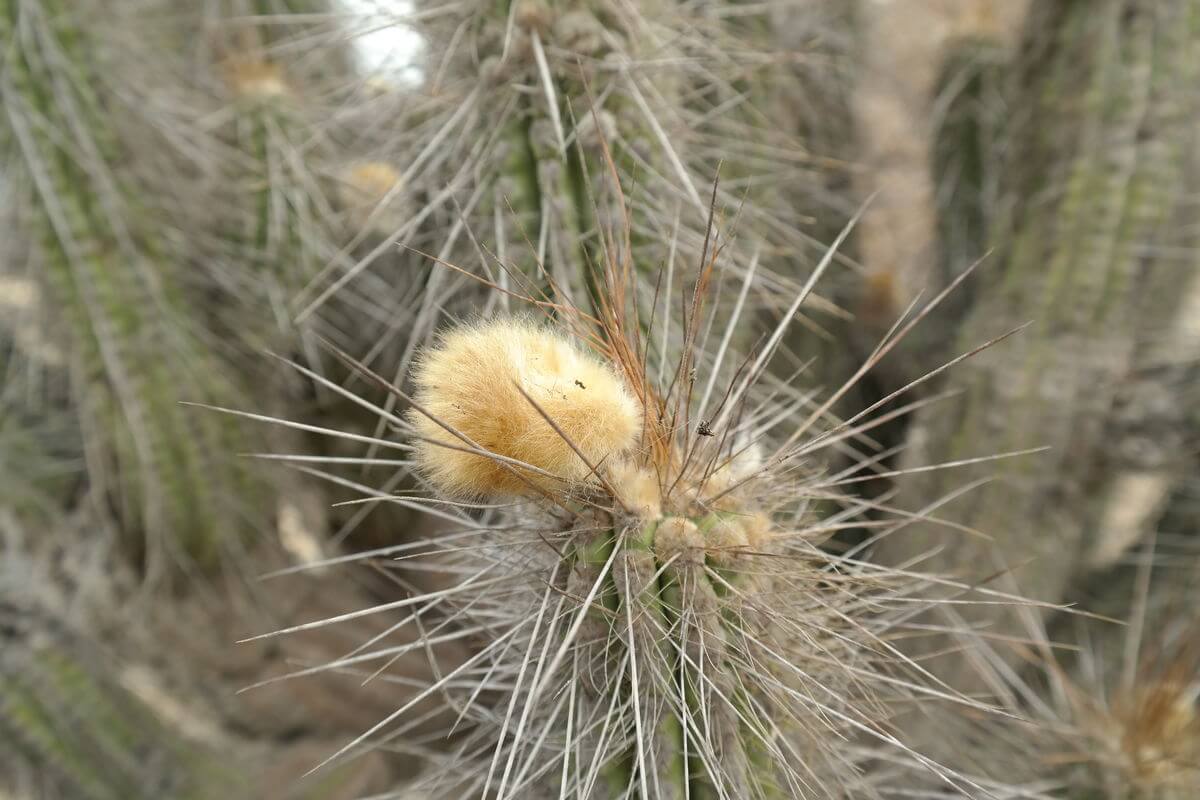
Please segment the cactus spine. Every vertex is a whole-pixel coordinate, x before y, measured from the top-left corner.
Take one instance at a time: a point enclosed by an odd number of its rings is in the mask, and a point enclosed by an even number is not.
[[[237,442],[226,421],[200,418],[178,405],[181,398],[221,403],[237,396],[232,381],[199,338],[196,318],[184,298],[184,278],[172,262],[165,220],[157,218],[121,165],[127,153],[113,119],[112,99],[87,76],[106,74],[97,32],[78,8],[49,0],[6,0],[0,7],[0,36],[5,42],[2,84],[3,134],[8,160],[30,188],[35,215],[32,235],[46,286],[70,323],[70,342],[79,404],[91,450],[91,482],[100,495],[108,494],[126,528],[145,537],[134,549],[143,553],[149,571],[160,575],[170,562],[211,564],[222,550],[222,538],[244,527],[255,511],[243,502],[244,475],[220,462]]]
[[[1073,578],[1083,575],[1109,502],[1105,483],[1117,490],[1124,459],[1111,435],[1120,428],[1121,394],[1137,387],[1139,371],[1149,366],[1141,351],[1146,321],[1137,312],[1157,291],[1191,285],[1190,265],[1142,254],[1148,244],[1176,242],[1182,228],[1171,221],[1186,208],[1185,196],[1195,177],[1193,116],[1197,105],[1174,92],[1174,81],[1190,81],[1200,67],[1195,41],[1200,5],[1190,0],[1163,2],[1116,0],[1095,4],[1073,2],[1036,4],[1030,17],[1010,124],[1012,168],[1006,171],[1002,211],[990,225],[999,264],[984,271],[982,288],[959,333],[959,349],[1034,318],[1037,324],[1010,347],[964,365],[956,380],[967,389],[954,411],[922,412],[914,422],[934,448],[911,457],[951,460],[1035,444],[1052,448],[1044,458],[1010,460],[999,470],[1004,480],[973,504],[963,504],[952,520],[996,532],[995,554],[1024,565],[1015,576],[1024,594],[1059,603]],[[992,558],[980,559],[976,544],[958,538],[930,565],[939,571],[973,574]],[[917,504],[943,496],[977,469],[960,475],[926,473],[905,484]],[[939,534],[926,527],[918,533],[884,543],[885,557],[895,563],[931,545]],[[1177,456],[1166,442],[1150,449],[1164,467]],[[1135,542],[1141,530],[1124,531]]]

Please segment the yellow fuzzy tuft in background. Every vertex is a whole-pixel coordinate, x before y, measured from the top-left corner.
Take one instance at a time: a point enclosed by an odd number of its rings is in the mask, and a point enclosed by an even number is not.
[[[338,188],[339,203],[347,212],[349,221],[359,229],[368,228],[385,235],[401,228],[410,216],[403,198],[403,178],[393,165],[380,161],[363,161],[351,164],[341,173]]]
[[[418,436],[415,455],[421,472],[444,494],[461,498],[532,494],[530,484],[543,488],[561,488],[560,480],[569,485],[589,480],[591,470],[572,445],[594,466],[634,448],[641,432],[642,408],[613,370],[567,339],[532,320],[507,318],[463,326],[444,335],[438,345],[425,352],[415,372],[416,401],[429,416],[414,409],[408,416]],[[460,449],[470,446],[439,424],[436,419],[487,451],[534,466],[553,477]],[[552,419],[562,435],[545,418]]]
[[[286,96],[289,90],[282,67],[274,63],[253,59],[231,59],[223,65],[227,84],[240,99],[263,101]]]

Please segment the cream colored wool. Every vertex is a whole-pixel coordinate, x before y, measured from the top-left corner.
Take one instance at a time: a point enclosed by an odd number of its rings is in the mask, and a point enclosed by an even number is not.
[[[549,489],[596,479],[590,467],[611,461],[636,446],[641,430],[642,409],[618,376],[609,368],[569,340],[530,319],[509,318],[460,327],[447,334],[423,356],[414,375],[417,402],[426,413],[411,411],[409,418],[421,439],[415,443],[421,472],[444,494],[459,497],[488,497],[532,494],[531,484]],[[536,467],[552,477],[463,449],[471,446],[444,428],[443,423],[486,451]],[[549,417],[561,431],[561,435],[545,418]]]
[[[662,494],[658,478],[651,470],[628,461],[619,461],[606,468],[606,476],[625,508],[642,519],[654,519],[662,516]]]

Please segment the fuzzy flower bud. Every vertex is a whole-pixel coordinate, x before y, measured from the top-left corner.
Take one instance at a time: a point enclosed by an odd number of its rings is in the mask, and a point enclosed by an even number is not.
[[[594,466],[631,449],[640,437],[642,411],[614,371],[564,337],[527,319],[504,319],[460,327],[444,336],[437,346],[424,353],[415,375],[416,400],[430,416],[412,411],[409,418],[421,440],[416,441],[418,468],[440,491],[449,496],[476,497],[530,494],[530,484],[558,489],[556,480],[504,461],[458,449],[470,446],[441,426],[440,421],[488,451],[538,468],[570,484],[587,480],[591,471],[583,457]]]

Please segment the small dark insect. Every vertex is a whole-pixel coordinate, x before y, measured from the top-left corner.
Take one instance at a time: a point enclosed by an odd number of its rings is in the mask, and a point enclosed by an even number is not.
[[[574,384],[580,388],[586,390],[586,387],[580,380],[576,379],[575,381],[574,379]]]
[[[709,437],[715,436],[715,434],[711,428],[708,421],[703,420],[699,423],[697,431],[699,435]]]

